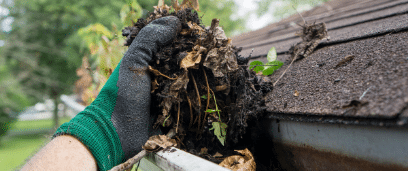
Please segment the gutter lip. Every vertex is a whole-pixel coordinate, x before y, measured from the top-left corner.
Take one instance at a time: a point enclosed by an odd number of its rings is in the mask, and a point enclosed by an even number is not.
[[[266,111],[266,118],[271,119],[284,120],[288,121],[303,122],[313,123],[334,124],[353,125],[370,126],[389,127],[393,127],[408,128],[408,118],[404,117],[400,117],[401,114],[399,114],[395,117],[384,118],[376,117],[349,116],[329,115],[321,115],[305,113],[290,113],[278,112]],[[403,112],[404,110],[400,111]]]

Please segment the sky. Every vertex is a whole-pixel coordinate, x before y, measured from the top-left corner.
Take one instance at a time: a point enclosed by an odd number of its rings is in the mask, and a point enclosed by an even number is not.
[[[257,5],[256,0],[234,0],[238,6],[239,8],[236,13],[235,16],[244,17],[248,17],[245,25],[248,30],[255,30],[261,28],[274,21],[275,21],[274,17],[272,16],[273,10],[275,8],[270,8],[270,9],[267,14],[261,17],[257,17],[255,10],[257,9]],[[2,30],[7,31],[11,30],[11,28],[12,18],[8,18],[2,23],[0,23],[1,25]],[[8,10],[1,7],[0,8],[0,16],[5,16],[8,14]],[[271,5],[271,6],[275,6],[276,2],[272,4]],[[0,0],[1,4],[2,0]]]
[[[256,11],[258,7],[257,3],[255,2],[258,0],[234,0],[238,7],[237,13],[233,15],[232,17],[236,17],[234,15],[236,15],[240,17],[248,17],[245,25],[248,30],[254,30],[259,29],[277,20],[276,19],[273,15],[272,15],[274,11],[273,4],[277,3],[275,2],[273,3],[266,14],[261,17],[256,16]]]
[[[282,1],[275,1],[271,3],[268,12],[264,15],[260,17],[259,18],[256,14],[256,10],[258,6],[256,2],[260,0],[234,0],[238,6],[238,11],[237,9],[236,13],[231,16],[232,18],[237,17],[244,17],[248,20],[245,24],[247,31],[256,30],[261,28],[271,23],[279,21],[278,20],[278,19],[272,16],[275,9],[282,5]],[[0,22],[1,28],[4,31],[10,31],[11,29],[11,24],[14,20],[12,18],[8,18],[1,23]],[[8,10],[1,7],[0,8],[0,16],[4,16],[8,15]],[[303,7],[306,9],[300,9],[300,11],[307,10],[308,7]],[[4,0],[0,0],[0,4],[2,1]],[[0,44],[1,46],[1,41]]]

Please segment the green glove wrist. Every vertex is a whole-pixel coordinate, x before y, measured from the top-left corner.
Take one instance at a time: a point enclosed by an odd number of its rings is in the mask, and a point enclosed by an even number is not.
[[[124,155],[119,138],[111,121],[111,117],[116,101],[118,88],[116,85],[118,79],[120,64],[119,64],[114,71],[104,86],[96,99],[90,105],[85,108],[85,110],[79,113],[70,121],[61,125],[54,135],[54,137],[65,134],[73,135],[89,148],[98,164],[99,170],[107,170],[119,164],[123,161]]]

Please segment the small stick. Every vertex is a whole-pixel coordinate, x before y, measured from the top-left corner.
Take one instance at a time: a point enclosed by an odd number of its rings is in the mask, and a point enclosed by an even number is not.
[[[145,151],[147,150],[142,150],[142,151],[138,153],[138,154],[133,157],[129,159],[125,162],[121,164],[116,166],[109,170],[110,171],[122,171],[133,167],[133,165],[137,163],[140,160],[146,155],[150,152]]]
[[[121,171],[132,168],[134,164],[135,164],[139,161],[145,156],[151,152],[145,151],[147,150],[143,150],[133,157],[129,159],[125,162],[118,165],[109,170],[110,171]],[[171,138],[175,136],[175,134],[174,129],[171,129],[167,134],[167,136]]]
[[[205,78],[205,79],[207,86],[207,103],[206,110],[208,110],[209,105],[210,93],[210,89],[208,81],[204,68],[202,68]],[[206,116],[205,114],[205,116],[204,119]]]
[[[148,68],[150,72],[151,72],[157,76],[162,76],[171,80],[177,80],[178,77],[174,78],[172,78],[168,76],[163,74],[159,71],[155,69],[153,69],[150,65]]]
[[[198,97],[199,109],[199,117],[195,119],[197,120],[194,121],[195,124],[197,121],[198,118],[200,123],[201,120],[200,118],[201,116],[201,101],[199,91],[195,80],[193,75],[192,75],[190,71],[190,74],[192,78],[196,91]]]
[[[180,101],[178,104],[178,116],[176,130],[176,134],[178,131],[179,124],[180,112]]]
[[[205,79],[207,86],[207,100],[206,111],[208,110],[210,99],[210,89],[208,81],[205,70],[203,69],[205,68],[202,68],[205,78]],[[205,122],[208,112],[205,112],[204,120],[203,121]],[[204,124],[203,125],[204,127]]]
[[[278,82],[283,76],[291,66],[293,62],[294,62],[297,57],[298,56],[294,56],[294,57],[290,64],[281,75],[273,85],[275,88],[275,86]]]
[[[193,115],[191,102],[187,94],[187,100],[189,105],[191,118],[189,126],[189,128],[191,128],[193,121]]]

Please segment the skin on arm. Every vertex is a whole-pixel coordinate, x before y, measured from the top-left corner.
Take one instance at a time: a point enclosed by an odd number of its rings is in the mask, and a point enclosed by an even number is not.
[[[95,160],[92,154],[85,145],[81,143],[78,139],[70,135],[63,135],[56,137],[52,140],[44,147],[32,158],[25,164],[21,171],[44,170],[81,170],[97,170],[97,165]]]

